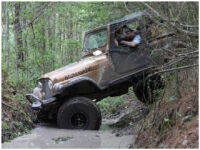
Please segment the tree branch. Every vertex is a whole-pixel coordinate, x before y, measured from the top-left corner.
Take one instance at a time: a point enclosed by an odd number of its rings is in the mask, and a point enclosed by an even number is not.
[[[198,28],[200,26],[196,25],[189,25],[180,23],[181,26],[188,28]]]
[[[197,50],[187,53],[178,54],[178,56],[186,56],[196,53],[200,52],[198,51],[200,50]]]
[[[158,71],[154,73],[147,76],[147,78],[148,78],[160,73],[164,73],[178,70],[189,68],[194,67],[199,65],[197,64],[192,64],[194,65],[189,65],[175,68],[168,69],[160,71]]]
[[[131,12],[128,8],[127,6],[127,2],[124,2],[124,4],[126,11]]]
[[[175,20],[175,22],[179,20],[178,19],[180,16],[183,9],[183,7],[185,3],[184,1],[181,8],[182,9],[180,9],[178,14]]]
[[[52,2],[48,4],[47,4],[42,8],[41,9],[38,15],[31,20],[28,24],[25,25],[20,29],[23,30],[27,28],[25,27],[32,26],[35,21],[42,15],[44,14],[44,10],[49,7],[53,5],[53,2]],[[18,25],[19,23],[15,24],[13,25]],[[19,30],[19,28],[15,29],[18,30]]]
[[[183,60],[185,59],[183,58],[178,58],[180,59],[173,60],[162,66],[160,70],[164,68],[166,68],[175,64],[177,64],[177,63],[182,61]]]
[[[160,40],[165,38],[170,37],[175,35],[175,32],[167,32],[169,33],[164,33],[154,38],[149,41],[150,43],[156,41],[156,40]]]
[[[178,32],[182,33],[191,37],[198,38],[199,37],[198,33],[192,32],[182,29],[178,28],[176,25],[176,24],[171,23],[168,19],[162,16],[154,9],[150,6],[144,2],[141,2],[144,6],[150,10],[151,10],[152,13],[159,18],[160,21],[166,22],[169,26],[173,28]]]
[[[53,3],[52,2],[48,4],[47,4],[41,9],[39,14],[31,21],[28,23],[28,27],[29,26],[35,22],[35,20],[36,20],[43,14],[45,9],[51,6]]]

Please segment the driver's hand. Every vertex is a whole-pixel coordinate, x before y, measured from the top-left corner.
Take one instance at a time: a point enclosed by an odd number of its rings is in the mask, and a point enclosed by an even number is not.
[[[117,40],[115,38],[114,40],[115,44],[118,48],[118,44],[119,45]]]

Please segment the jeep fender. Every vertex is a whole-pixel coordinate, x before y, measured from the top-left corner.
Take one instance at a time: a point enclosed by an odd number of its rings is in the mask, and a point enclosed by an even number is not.
[[[101,89],[95,81],[88,77],[77,77],[79,78],[72,79],[67,83],[63,85],[59,85],[56,91],[56,95],[62,95],[62,96],[74,94],[87,94],[96,92],[101,90]]]

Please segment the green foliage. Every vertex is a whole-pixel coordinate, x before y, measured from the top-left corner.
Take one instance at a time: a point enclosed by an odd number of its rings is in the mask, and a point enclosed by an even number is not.
[[[25,128],[25,130],[24,130],[26,134],[31,134],[31,131],[29,129]]]
[[[190,115],[187,115],[181,119],[184,121],[188,121],[194,116]]]
[[[21,93],[15,93],[17,94],[13,96],[17,104],[18,102],[21,106],[25,106],[26,105],[28,101],[26,100],[25,99],[24,95]]]
[[[30,130],[33,126],[33,122],[31,120],[31,115],[32,113],[29,107],[29,102],[27,105],[27,100],[25,100],[24,94],[21,90],[16,91],[16,88],[13,87],[13,84],[9,84],[11,83],[7,80],[3,80],[2,84],[4,87],[4,89],[2,93],[2,101],[10,107],[3,107],[2,114],[2,141],[8,141],[18,136],[20,136],[24,134],[30,134]],[[6,112],[6,116],[4,119],[5,114]],[[12,93],[16,92],[15,93],[15,94]]]
[[[54,138],[51,140],[55,141],[56,144],[59,144],[60,142],[64,142],[69,140],[73,138],[74,137],[68,136],[66,137],[62,137]]]
[[[178,112],[176,112],[176,115],[179,117],[183,116]]]
[[[156,95],[156,100],[161,100],[162,97],[164,93],[165,89],[164,88],[160,88],[160,89],[155,90],[154,89],[153,94]]]
[[[169,96],[168,102],[175,101],[176,100],[175,96],[171,96],[170,98]]]
[[[169,118],[164,118],[164,119],[165,122],[169,122],[170,121]]]
[[[129,125],[132,126],[134,125],[133,122],[130,122]]]
[[[112,113],[114,114],[118,112],[118,110],[120,110],[124,105],[125,104],[123,96],[119,96],[121,97],[109,97],[102,100],[97,103],[97,105],[100,109],[103,115],[108,113]]]
[[[175,79],[175,75],[172,73],[168,73],[167,72],[166,77],[168,80],[172,80]]]
[[[23,123],[18,121],[14,121],[12,122],[8,125],[6,122],[2,121],[2,131],[4,135],[6,133],[8,137],[7,136],[6,142],[10,142],[13,139],[19,136],[21,136],[25,134],[31,134],[31,132]]]
[[[128,90],[128,93],[131,99],[137,99],[137,98],[134,92],[132,87],[131,86]]]
[[[2,121],[2,129],[8,129],[8,126],[6,122]]]
[[[22,128],[23,126],[22,122],[15,121],[13,124],[18,128]]]
[[[101,125],[99,130],[102,131],[110,130],[111,127],[107,124],[103,124]]]
[[[85,2],[81,3],[75,2],[57,2],[50,4],[50,2],[8,2],[8,6],[7,8],[4,1],[3,3],[2,20],[3,26],[2,37],[2,69],[6,71],[8,75],[7,78],[11,84],[15,87],[27,89],[27,92],[31,92],[38,78],[45,73],[49,72],[73,62],[80,60],[82,47],[83,35],[89,29],[106,24],[125,15],[126,11],[118,13],[120,7],[124,7],[124,3],[108,2]],[[6,66],[6,62],[5,55],[6,57],[5,41],[4,37],[6,33],[5,30],[5,9],[9,12],[9,67]],[[14,22],[16,18],[15,11],[15,3],[20,4],[19,16],[22,32],[15,31]],[[17,45],[15,34],[16,32],[20,38],[21,36],[22,45]],[[18,57],[19,52],[24,54],[24,60],[20,60]],[[36,18],[43,8],[45,8],[43,13]],[[32,21],[33,25],[28,24]],[[20,51],[17,50],[20,46]],[[48,5],[51,6],[44,7]]]

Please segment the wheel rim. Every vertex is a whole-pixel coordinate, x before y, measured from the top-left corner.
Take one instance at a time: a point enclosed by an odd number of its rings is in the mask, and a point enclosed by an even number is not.
[[[74,113],[71,117],[71,123],[74,128],[82,129],[86,128],[88,120],[87,116],[83,113],[77,112],[79,113]]]

